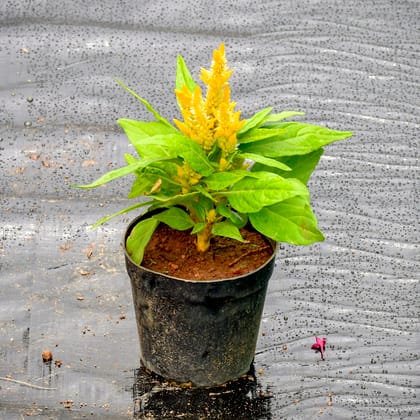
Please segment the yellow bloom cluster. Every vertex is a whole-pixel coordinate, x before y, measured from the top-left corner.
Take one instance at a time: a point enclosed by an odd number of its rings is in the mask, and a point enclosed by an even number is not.
[[[192,190],[192,187],[197,184],[200,180],[201,176],[190,167],[187,162],[184,162],[182,166],[177,165],[177,174],[173,179],[180,184],[182,188],[182,193],[185,194]]]
[[[224,49],[224,44],[221,44],[218,50],[214,50],[212,63],[210,70],[201,69],[201,79],[207,87],[206,98],[203,98],[201,89],[197,84],[192,93],[185,84],[181,90],[175,90],[184,121],[174,120],[177,126],[184,135],[194,140],[208,153],[216,145],[220,148],[222,155],[220,162],[221,166],[226,166],[226,156],[235,151],[237,141],[236,134],[244,124],[245,120],[240,121],[240,111],[234,112],[236,103],[230,101],[230,89],[228,80],[233,72],[227,65]]]

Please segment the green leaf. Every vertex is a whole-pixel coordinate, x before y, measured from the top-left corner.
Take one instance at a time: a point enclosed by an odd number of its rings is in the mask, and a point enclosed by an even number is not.
[[[282,123],[273,125],[273,129],[285,128],[285,132],[274,137],[251,143],[245,144],[241,144],[239,148],[241,152],[250,153],[254,153],[273,158],[284,156],[304,155],[336,141],[345,139],[351,136],[352,132],[347,132],[332,130],[325,127],[310,124],[294,122]]]
[[[291,117],[298,116],[302,116],[306,114],[304,112],[294,111],[283,111],[283,112],[275,114],[271,114],[267,116],[268,117],[264,120],[264,124],[273,122],[277,122]]]
[[[205,221],[207,214],[210,210],[214,208],[213,197],[209,198],[201,194],[197,195],[199,196],[184,201],[183,204],[188,210],[191,215],[193,215],[194,220],[199,221]]]
[[[257,212],[266,206],[272,205],[279,202],[298,195],[309,196],[309,193],[305,185],[296,179],[285,179],[273,173],[267,172],[257,172],[258,178],[254,178],[248,177],[244,178],[238,182],[229,190],[222,193],[228,200],[231,206],[240,213],[244,213]],[[213,195],[217,196],[218,192]]]
[[[143,166],[147,165],[149,163],[141,160],[136,162],[128,165],[108,172],[90,184],[84,185],[72,185],[72,187],[84,189],[95,188],[116,179],[134,172]]]
[[[248,222],[248,218],[246,214],[244,214],[238,213],[234,211],[224,203],[217,206],[216,211],[223,217],[229,220],[236,226],[240,229],[244,227],[247,223]]]
[[[155,110],[146,99],[142,98],[122,82],[120,79],[116,78],[116,82],[128,92],[132,95],[143,104],[148,111],[152,113],[157,120],[160,121],[166,125],[170,127],[172,127],[171,123],[168,121]]]
[[[206,220],[207,213],[214,207],[213,199],[210,199],[200,194],[195,197],[186,199],[181,204],[186,208],[188,212],[195,221],[198,222],[202,221],[207,223]]]
[[[193,187],[200,193],[200,194],[213,202],[215,201],[215,200],[211,194],[202,186],[199,184],[198,184]]]
[[[129,140],[135,148],[140,157],[147,159],[175,157],[176,155],[172,142],[172,138],[171,135],[179,135],[178,131],[172,127],[169,127],[160,122],[147,122],[125,119],[119,119],[118,123],[123,129]]]
[[[127,134],[134,132],[137,136],[148,137],[158,135],[171,134],[178,133],[177,129],[171,125],[169,126],[165,124],[160,121],[154,121],[150,122],[134,120],[130,119],[121,118],[116,121],[124,130]]]
[[[306,197],[296,196],[272,206],[265,207],[258,212],[249,214],[250,223],[261,233],[269,237],[278,242],[285,242],[296,245],[309,245],[316,242],[322,241],[324,237],[317,227],[317,220],[310,207],[309,201]]]
[[[128,195],[129,200],[130,199],[138,197],[145,195],[146,192],[150,191],[153,186],[156,182],[158,178],[157,176],[151,176],[148,174],[144,174],[146,175],[138,176],[136,179],[132,184],[131,189]]]
[[[184,84],[185,85],[186,85],[189,91],[192,92],[194,91],[196,84],[193,79],[189,70],[182,56],[178,55],[177,59],[176,80],[176,89],[181,90]]]
[[[112,219],[113,218],[131,211],[140,207],[150,205],[151,201],[146,201],[144,202],[138,203],[134,205],[130,206],[111,215],[109,215],[101,219],[91,226],[91,230],[99,226]]]
[[[215,191],[219,191],[224,189],[234,184],[243,178],[250,175],[250,172],[243,170],[233,170],[226,172],[218,172],[214,173],[203,179],[203,181],[207,186],[211,190]]]
[[[127,137],[135,148],[139,156],[146,159],[158,157],[162,156],[165,157],[175,154],[171,148],[170,144],[164,136],[172,134],[176,134],[179,132],[173,127],[169,127],[161,122],[147,122],[125,119],[119,119],[117,122],[123,129]],[[160,138],[160,141],[155,140]]]
[[[196,142],[189,138],[184,136],[177,132],[170,131],[165,134],[158,134],[150,136],[146,134],[142,131],[141,123],[135,122],[132,120],[124,120],[122,123],[130,140],[136,148],[143,151],[142,153],[148,157],[150,164],[165,159],[172,159],[178,156],[182,157],[195,171],[204,176],[207,176],[214,172],[214,168],[203,149]],[[154,146],[162,147],[160,148],[150,149]],[[151,154],[150,150],[154,151]]]
[[[298,179],[306,185],[310,177],[317,165],[323,153],[323,149],[321,148],[305,155],[288,156],[277,159],[288,166],[291,170],[287,171],[276,169],[273,171],[284,178],[294,178]],[[257,163],[251,167],[251,171],[266,171],[267,169],[266,165]]]
[[[266,133],[266,130],[264,128],[258,129],[258,127],[263,126],[267,123],[277,122],[294,116],[300,116],[305,114],[303,112],[293,111],[284,111],[280,113],[274,114],[270,114],[273,108],[269,107],[271,108],[266,108],[258,112],[250,119],[249,119],[238,133],[238,143],[247,143],[251,142],[268,137],[271,137],[273,134]]]
[[[190,167],[203,176],[207,176],[214,172],[215,170],[213,166],[208,159],[207,155],[201,147],[196,142],[189,138],[181,135],[174,135],[174,141],[176,145],[178,155],[184,159],[188,163]]]
[[[191,235],[196,234],[202,231],[207,225],[207,223],[205,222],[200,222],[195,224],[191,232]]]
[[[251,129],[257,127],[263,123],[268,114],[270,114],[272,110],[272,107],[269,107],[259,111],[255,114],[251,118],[246,120],[246,122],[243,127],[239,130],[238,134],[238,138],[239,137]]]
[[[139,161],[139,159],[138,159],[131,155],[132,154],[125,153],[124,156],[125,160],[128,166],[129,165],[135,163]]]
[[[244,135],[238,138],[238,143],[241,144],[250,143],[258,141],[265,139],[271,138],[284,133],[286,129],[279,128],[281,129],[267,128],[253,128],[245,133]]]
[[[190,216],[183,210],[177,207],[172,207],[152,217],[166,224],[172,228],[176,230],[185,230],[193,227],[194,223]]]
[[[237,240],[241,242],[245,242],[237,226],[235,226],[231,221],[227,220],[219,223],[215,223],[212,227],[212,234],[214,235],[226,237],[231,238]]]
[[[274,159],[265,157],[257,154],[251,153],[239,153],[238,152],[237,157],[245,159],[249,159],[255,162],[262,164],[271,168],[272,167],[279,169],[286,172],[291,170],[291,168],[287,165],[286,164]]]
[[[134,227],[126,241],[126,248],[128,253],[134,262],[138,264],[141,264],[147,244],[148,244],[155,230],[159,223],[159,221],[152,217],[141,221]]]
[[[186,194],[180,194],[169,197],[161,197],[158,195],[154,195],[153,197],[156,202],[153,207],[150,208],[150,210],[160,208],[165,208],[174,206],[179,205],[187,205],[195,200],[200,193],[198,192],[193,192]]]

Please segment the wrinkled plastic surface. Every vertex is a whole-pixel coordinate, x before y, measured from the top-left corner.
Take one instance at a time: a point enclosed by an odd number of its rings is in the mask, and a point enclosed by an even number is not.
[[[245,118],[271,104],[276,110],[305,110],[304,120],[354,132],[354,138],[328,147],[310,183],[313,206],[327,241],[310,247],[282,246],[269,286],[255,358],[257,392],[243,400],[241,392],[207,396],[201,403],[210,418],[220,418],[221,397],[248,406],[248,418],[276,419],[291,418],[378,419],[419,417],[419,308],[418,191],[419,87],[420,83],[418,29],[419,4],[415,1],[345,1],[323,0],[279,1],[136,1],[8,0],[0,2],[0,376],[51,389],[44,390],[0,379],[0,418],[17,419],[30,415],[45,418],[130,418],[134,415],[161,418],[190,413],[192,398],[172,398],[135,371],[139,366],[138,340],[130,287],[119,239],[132,215],[124,216],[92,232],[88,226],[100,218],[126,206],[128,187],[123,180],[89,192],[71,189],[69,183],[86,183],[123,163],[123,153],[134,153],[114,121],[119,117],[150,119],[144,108],[113,81],[116,75],[154,105],[168,120],[178,115],[173,93],[176,56],[181,52],[195,77],[201,66],[209,67],[211,51],[224,41],[229,62],[236,71],[232,77],[232,95]],[[316,335],[328,338],[324,362],[311,348]],[[40,353],[49,347],[62,366],[43,364]],[[259,411],[259,390],[270,397]]]

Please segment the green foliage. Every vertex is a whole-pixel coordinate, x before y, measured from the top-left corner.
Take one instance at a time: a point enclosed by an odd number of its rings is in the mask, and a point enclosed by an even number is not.
[[[286,123],[272,124],[270,129],[276,129],[275,133],[271,136],[255,142],[239,145],[239,151],[257,154],[267,157],[274,158],[285,156],[305,155],[336,141],[350,137],[353,133],[332,130],[325,127],[309,124],[297,122],[288,122]],[[283,130],[278,134],[278,129]]]
[[[127,166],[110,171],[93,182],[79,188],[94,188],[126,175],[134,177],[128,197],[134,199],[142,198],[139,202],[101,220],[94,225],[97,226],[116,216],[147,205],[149,211],[163,209],[137,224],[127,240],[127,249],[134,261],[141,263],[146,246],[159,223],[164,223],[175,229],[184,230],[190,229],[192,234],[213,236],[219,235],[243,241],[240,231],[249,221],[256,230],[276,241],[300,245],[307,245],[323,240],[323,234],[318,230],[316,218],[310,206],[310,196],[306,185],[323,152],[323,147],[336,141],[348,138],[353,133],[333,130],[316,125],[299,122],[283,122],[286,118],[301,116],[303,112],[287,111],[276,114],[272,112],[272,108],[265,108],[249,118],[237,133],[237,148],[227,156],[216,144],[208,153],[196,142],[184,135],[163,117],[145,100],[117,79],[120,85],[142,103],[155,118],[153,122],[119,119],[118,124],[122,127],[138,156],[125,155]],[[192,93],[196,85],[183,59],[180,55],[177,62],[176,86],[179,91],[185,85]],[[202,236],[197,242],[204,243]]]
[[[189,90],[189,91],[193,91],[196,85],[184,60],[182,56],[178,55],[177,60],[176,84],[176,88],[180,90],[181,90],[184,85],[186,85]]]
[[[155,218],[150,218],[141,221],[134,227],[126,242],[126,247],[128,252],[133,260],[133,261],[140,262],[142,261],[145,249],[159,223],[159,221]]]
[[[315,242],[322,241],[324,237],[317,227],[317,220],[311,209],[309,201],[309,197],[297,196],[291,198],[263,208],[258,212],[249,215],[252,225],[260,232],[278,242],[285,242],[296,245],[309,245]]]
[[[194,226],[194,222],[189,215],[189,214],[180,208],[176,207],[172,207],[152,217],[155,219],[166,224],[172,228],[178,230],[186,230],[191,228]]]

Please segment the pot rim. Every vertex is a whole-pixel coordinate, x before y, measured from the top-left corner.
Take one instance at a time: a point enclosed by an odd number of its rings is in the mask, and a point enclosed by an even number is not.
[[[150,269],[142,266],[133,261],[131,257],[128,253],[126,246],[126,240],[134,226],[147,214],[143,213],[130,221],[128,225],[123,234],[122,238],[121,245],[124,251],[125,257],[134,265],[147,272],[159,275],[165,278],[189,283],[199,283],[204,284],[217,283],[225,281],[231,281],[240,280],[253,274],[259,271],[272,262],[272,261],[276,256],[278,249],[278,243],[271,239],[265,236],[268,239],[272,246],[273,250],[271,257],[266,260],[265,263],[260,266],[254,270],[239,276],[225,278],[219,279],[197,280],[187,279],[172,276],[156,271]]]

